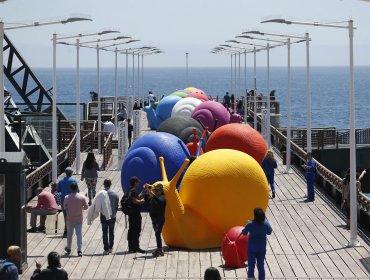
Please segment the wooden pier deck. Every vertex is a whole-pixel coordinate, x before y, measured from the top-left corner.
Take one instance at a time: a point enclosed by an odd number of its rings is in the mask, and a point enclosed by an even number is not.
[[[345,245],[349,238],[349,231],[345,229],[344,215],[333,206],[328,198],[316,189],[316,200],[312,203],[304,203],[306,188],[305,179],[293,169],[291,173],[285,174],[285,167],[279,159],[275,180],[277,190],[275,199],[270,199],[267,217],[271,222],[273,229],[272,235],[268,237],[268,244],[265,267],[266,271],[266,279],[370,279],[370,240],[362,235],[360,238],[361,246],[349,249]],[[236,269],[230,269],[224,268],[220,249],[202,250],[176,250],[166,247],[164,257],[154,258],[151,253],[155,248],[155,238],[149,215],[143,212],[143,229],[140,242],[141,248],[149,251],[145,254],[127,254],[127,232],[124,215],[120,211],[117,216],[117,222],[115,230],[115,242],[113,253],[109,255],[103,255],[102,235],[99,218],[89,227],[84,220],[83,229],[83,257],[77,257],[76,241],[74,236],[71,256],[63,257],[61,261],[64,268],[68,273],[70,279],[202,279],[205,269],[210,266],[218,267],[223,279],[247,279],[247,267]],[[21,275],[21,279],[29,279],[35,269],[34,260],[42,263],[44,269],[47,265],[46,256],[52,250],[62,253],[66,244],[66,239],[57,234],[51,236],[40,233],[28,233],[28,260],[29,268]],[[120,172],[112,169],[116,167],[114,160],[110,170],[100,172],[97,186],[100,191],[104,179],[109,178],[113,181],[113,188],[122,197],[122,191],[120,185]],[[87,191],[85,182],[78,182],[83,194]],[[87,210],[84,214],[86,220]]]

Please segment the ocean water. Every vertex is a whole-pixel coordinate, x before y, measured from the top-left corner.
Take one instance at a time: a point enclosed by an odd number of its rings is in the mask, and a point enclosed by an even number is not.
[[[334,126],[338,128],[349,128],[349,72],[348,67],[311,67],[311,93],[312,127]],[[144,90],[145,96],[149,90],[158,95],[167,95],[178,89],[182,89],[189,86],[193,86],[203,90],[209,95],[222,97],[226,91],[230,91],[230,67],[221,68],[189,68],[189,81],[187,85],[185,68],[144,68]],[[292,114],[291,123],[293,127],[306,127],[306,67],[291,67],[291,110]],[[356,128],[370,127],[370,67],[364,67],[355,68]],[[76,70],[72,68],[57,69],[57,102],[75,102],[76,90]],[[270,67],[270,89],[276,89],[276,98],[280,103],[283,127],[286,123],[287,87],[287,67]],[[80,71],[81,83],[81,102],[90,102],[90,91],[96,90],[97,86],[96,69],[86,68]],[[114,96],[115,83],[114,68],[101,68],[100,73],[100,84],[102,96]],[[37,68],[33,70],[40,81],[47,89],[52,87],[52,70],[47,68]],[[257,91],[266,94],[266,67],[257,67]],[[118,95],[125,95],[125,68],[119,68]],[[251,89],[253,85],[253,69],[249,67],[247,71],[247,90]],[[22,102],[9,82],[5,78],[5,85],[13,94],[15,100]],[[132,74],[132,69],[129,69],[128,79],[129,83],[129,94],[131,94],[133,81]],[[241,67],[241,90],[245,89],[244,76],[244,67]],[[137,70],[136,68],[134,89],[136,95],[137,81]],[[69,111],[72,119],[74,110],[70,108],[64,110]],[[237,75],[237,88],[239,83]]]

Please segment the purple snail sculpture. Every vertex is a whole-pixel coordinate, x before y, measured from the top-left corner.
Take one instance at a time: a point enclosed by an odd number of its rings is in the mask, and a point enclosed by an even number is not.
[[[209,131],[212,132],[218,128],[230,122],[230,115],[226,108],[220,103],[215,101],[205,101],[199,105],[195,108],[192,114],[192,118],[193,118],[201,122],[205,126],[207,126]]]

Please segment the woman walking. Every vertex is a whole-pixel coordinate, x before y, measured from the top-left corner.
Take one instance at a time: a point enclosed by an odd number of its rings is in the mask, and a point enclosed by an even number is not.
[[[274,169],[278,168],[277,167],[277,163],[274,157],[274,155],[272,151],[270,150],[268,150],[264,159],[261,165],[264,171],[269,184],[272,192],[272,198],[275,198],[275,194],[274,177]]]
[[[98,163],[97,163],[93,152],[89,152],[85,161],[83,164],[81,179],[82,182],[85,179],[88,190],[89,206],[91,206],[92,201],[95,196],[96,192],[96,187],[98,175],[98,171],[100,171]]]
[[[248,279],[254,279],[254,270],[257,258],[257,266],[259,275],[258,279],[261,280],[265,279],[264,261],[266,253],[266,246],[267,240],[266,236],[272,234],[272,228],[270,224],[266,218],[265,219],[265,214],[261,208],[254,208],[254,221],[249,221],[245,227],[242,231],[243,236],[249,233],[248,246]]]

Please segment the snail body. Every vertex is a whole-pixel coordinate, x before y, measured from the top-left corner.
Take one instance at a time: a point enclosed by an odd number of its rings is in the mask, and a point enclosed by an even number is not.
[[[176,190],[176,181],[187,164],[187,160],[169,183],[164,175],[162,181],[167,201],[166,214],[166,221],[162,232],[165,242],[170,246],[193,249],[202,249],[220,247],[226,231],[233,226],[242,225],[248,220],[253,219],[253,208],[260,207],[265,211],[268,204],[268,196],[269,190],[265,175],[259,164],[250,156],[239,151],[227,149],[222,149],[206,153],[197,158],[189,167],[182,180],[180,191]],[[162,157],[161,162],[162,174],[166,174]]]

